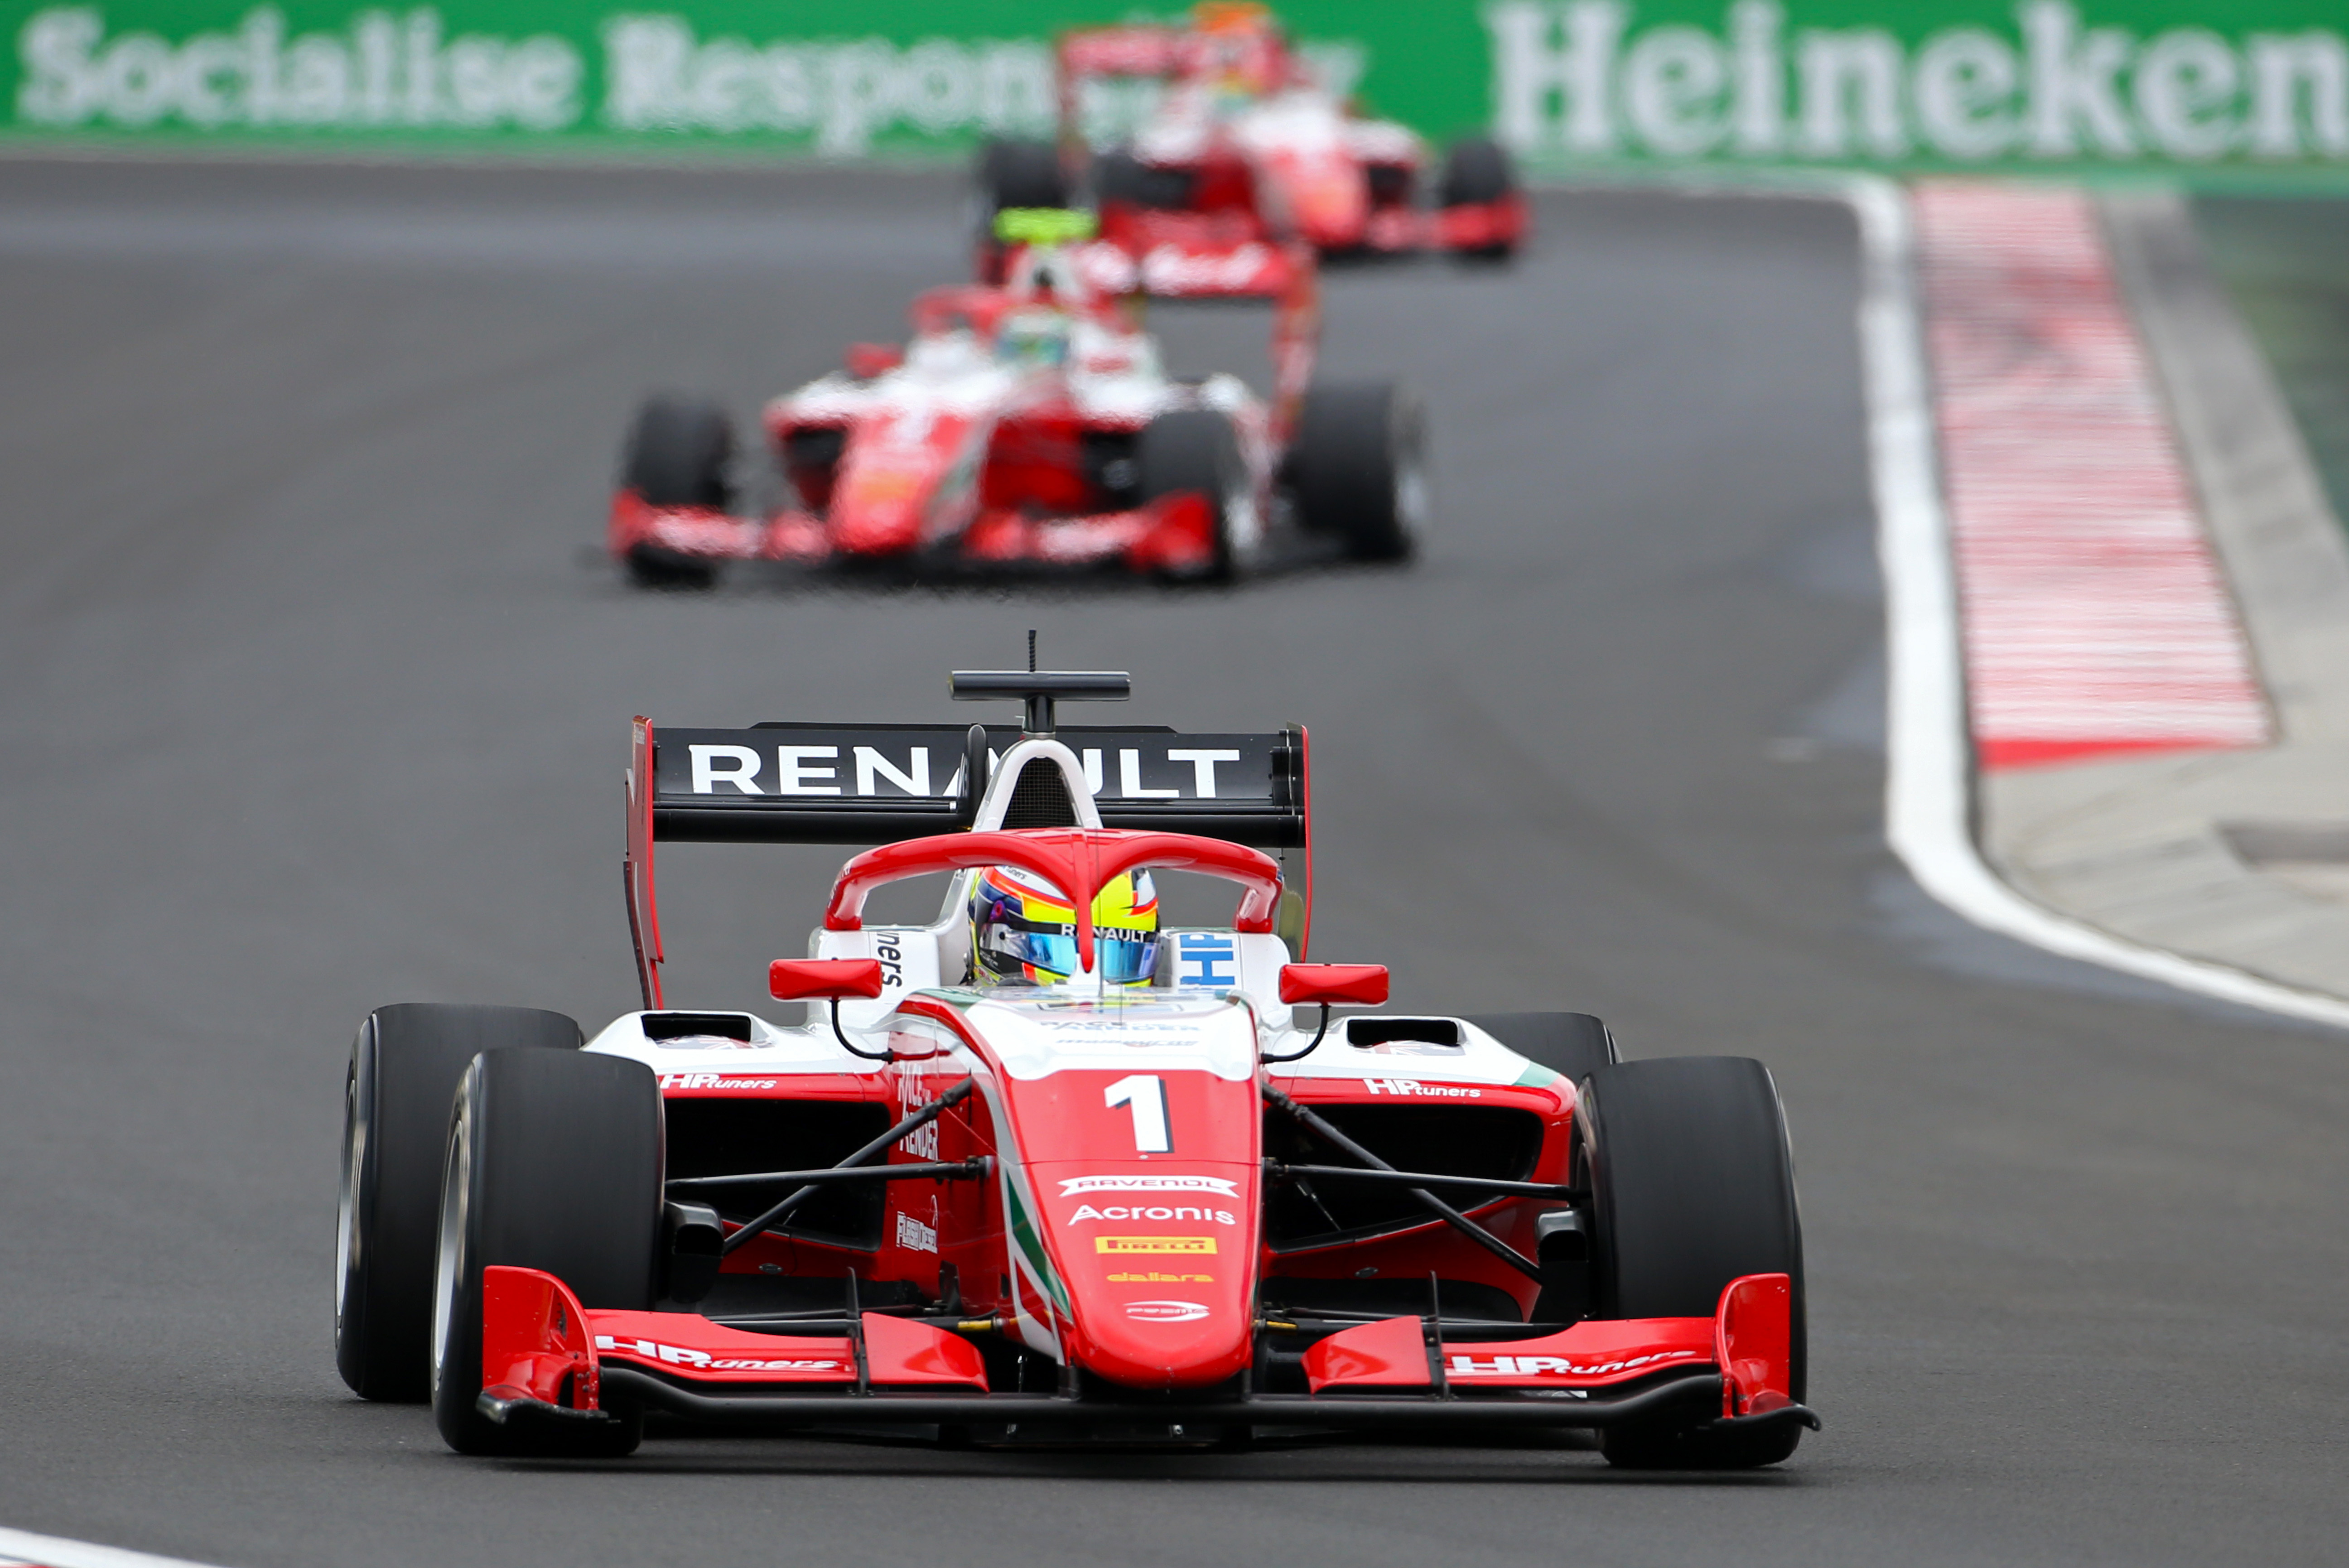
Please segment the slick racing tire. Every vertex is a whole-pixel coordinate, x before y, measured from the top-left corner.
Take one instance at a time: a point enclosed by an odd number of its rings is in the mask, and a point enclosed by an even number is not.
[[[1070,187],[1058,148],[1049,142],[995,139],[986,143],[980,151],[977,182],[990,222],[994,213],[1011,208],[1064,208],[1070,203]]]
[[[623,456],[622,483],[652,507],[728,509],[732,499],[728,470],[733,454],[733,431],[724,410],[707,401],[662,393],[647,400],[638,410]],[[716,563],[641,545],[630,553],[626,564],[631,581],[647,587],[707,587],[717,579]]]
[[[1568,1085],[1578,1085],[1601,1067],[1614,1064],[1619,1059],[1612,1036],[1601,1020],[1587,1013],[1555,1012],[1465,1015],[1465,1022],[1477,1026],[1518,1054],[1560,1074]]]
[[[1806,1327],[1801,1234],[1792,1165],[1781,1106],[1771,1076],[1759,1062],[1735,1057],[1678,1057],[1611,1064],[1592,1072],[1581,1096],[1582,1153],[1590,1196],[1597,1318],[1713,1317],[1725,1285],[1744,1274],[1785,1272],[1792,1284],[1790,1396],[1800,1403],[1806,1383]],[[1655,1426],[1602,1428],[1600,1450],[1615,1466],[1637,1469],[1744,1469],[1778,1462],[1792,1455],[1801,1429],[1784,1426],[1753,1433]]]
[[[485,1049],[512,1046],[574,1051],[583,1044],[580,1027],[567,1016],[534,1009],[409,1002],[381,1008],[369,1016],[355,1040],[347,1073],[338,1212],[336,1338],[337,1369],[353,1392],[374,1400],[419,1402],[429,1397],[433,1262],[442,1161],[454,1090],[473,1057]]]
[[[1286,472],[1298,519],[1308,532],[1336,536],[1352,559],[1392,562],[1410,556],[1425,524],[1428,502],[1423,455],[1423,421],[1417,404],[1391,384],[1317,386],[1306,393]]]
[[[978,204],[977,262],[980,282],[994,284],[1003,283],[1009,250],[994,234],[995,214],[1012,208],[1065,208],[1071,202],[1070,183],[1057,147],[1048,142],[991,139],[980,148],[976,175]]]
[[[1215,556],[1206,566],[1185,575],[1195,580],[1224,582],[1235,577],[1252,555],[1261,529],[1254,487],[1233,424],[1224,414],[1208,410],[1186,410],[1160,414],[1144,428],[1134,445],[1138,495],[1143,504],[1163,496],[1194,492],[1207,496],[1212,516]]]
[[[1160,167],[1144,163],[1128,150],[1116,149],[1102,153],[1094,162],[1092,178],[1096,202],[1122,202],[1146,208],[1178,210],[1190,206],[1194,183],[1194,171],[1179,167]]]
[[[1483,138],[1465,138],[1453,144],[1448,151],[1438,191],[1438,201],[1443,206],[1484,205],[1515,195],[1518,185],[1510,154],[1495,141]],[[1515,246],[1506,243],[1465,253],[1490,260],[1508,257]]]
[[[451,1448],[468,1454],[519,1452],[525,1445],[476,1407],[482,1386],[482,1270],[495,1263],[553,1272],[589,1308],[650,1310],[657,1291],[657,1251],[662,1211],[663,1116],[656,1075],[641,1063],[605,1054],[492,1049],[474,1058],[457,1091],[448,1129],[434,1253],[431,1378],[435,1424]],[[641,1417],[633,1415],[588,1439],[596,1452],[631,1452],[641,1434]]]

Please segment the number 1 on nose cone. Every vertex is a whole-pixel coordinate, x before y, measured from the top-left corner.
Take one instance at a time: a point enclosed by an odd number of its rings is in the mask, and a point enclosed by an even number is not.
[[[1162,1078],[1150,1075],[1132,1075],[1106,1086],[1104,1102],[1108,1107],[1130,1106],[1137,1153],[1171,1153],[1171,1147],[1164,1087]]]

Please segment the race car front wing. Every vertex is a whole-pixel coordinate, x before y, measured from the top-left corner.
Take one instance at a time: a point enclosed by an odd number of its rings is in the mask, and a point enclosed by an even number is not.
[[[523,1435],[580,1432],[617,1421],[613,1406],[664,1411],[700,1422],[764,1428],[929,1425],[1035,1428],[1301,1427],[1352,1430],[1491,1426],[1593,1428],[1633,1422],[1735,1430],[1820,1421],[1790,1396],[1790,1284],[1785,1274],[1744,1276],[1724,1289],[1714,1317],[1587,1321],[1540,1337],[1444,1342],[1440,1321],[1403,1316],[1346,1328],[1319,1341],[1305,1355],[1309,1394],[1216,1394],[1202,1398],[1154,1398],[1143,1393],[990,1394],[978,1349],[948,1328],[878,1313],[856,1313],[823,1334],[755,1334],[691,1314],[585,1310],[558,1278],[538,1271],[494,1266],[483,1271],[483,1416]]]

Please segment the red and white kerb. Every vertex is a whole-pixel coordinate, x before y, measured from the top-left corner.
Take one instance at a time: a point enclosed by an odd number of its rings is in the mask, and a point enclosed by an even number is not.
[[[2128,753],[2249,748],[2270,742],[2272,727],[2248,646],[2208,539],[2143,347],[2123,302],[2090,201],[2078,192],[1940,181],[1921,185],[1914,201],[1923,311],[1955,560],[1972,736],[1983,768],[2006,769]]]

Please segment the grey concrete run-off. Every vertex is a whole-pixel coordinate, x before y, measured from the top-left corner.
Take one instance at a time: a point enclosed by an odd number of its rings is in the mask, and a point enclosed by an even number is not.
[[[2235,1012],[1987,938],[1922,898],[1881,841],[1881,629],[1855,333],[1856,229],[1835,202],[1623,193],[1543,197],[1537,252],[1507,272],[1410,265],[1334,275],[1327,298],[1332,375],[1404,375],[1429,402],[1442,521],[1413,567],[1293,576],[1227,590],[789,591],[748,581],[707,597],[633,596],[593,554],[621,427],[647,387],[706,388],[740,412],[898,327],[909,296],[965,266],[958,186],[943,177],[12,163],[0,168],[0,1524],[246,1568],[1007,1562],[1031,1568],[1275,1563],[1288,1568],[1524,1568],[1527,1564],[2327,1563],[2348,1535],[2349,1358],[2341,1332],[2349,1058],[2338,1036]],[[1618,1475],[1577,1443],[1282,1445],[1248,1454],[950,1453],[906,1441],[657,1439],[616,1465],[481,1463],[448,1454],[421,1410],[353,1400],[329,1357],[336,1144],[347,1043],[369,1006],[410,997],[548,1004],[600,1025],[633,994],[618,874],[626,720],[971,719],[945,696],[946,670],[1017,659],[1033,626],[1049,661],[1135,670],[1134,718],[1197,728],[1307,721],[1316,736],[1320,957],[1391,962],[1402,1009],[1582,1007],[1608,1018],[1633,1056],[1726,1051],[1769,1062],[1792,1119],[1808,1243],[1814,1398],[1830,1424],[1780,1472],[1721,1478]],[[761,1005],[765,961],[802,949],[841,852],[673,846],[660,860],[677,999]],[[1206,357],[1222,315],[1160,309],[1179,354]],[[1224,341],[1262,352],[1259,317]]]
[[[2272,374],[2205,261],[2184,201],[2171,194],[2105,196],[2101,208],[2119,277],[2151,356],[2275,716],[2276,743],[2258,750],[2095,762],[1985,774],[1980,791],[1982,840],[1992,862],[2021,891],[2051,908],[2132,940],[2317,992],[2349,997],[2349,546]]]

